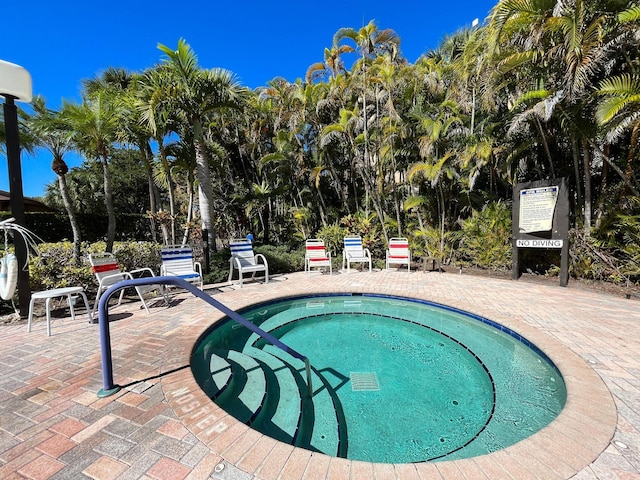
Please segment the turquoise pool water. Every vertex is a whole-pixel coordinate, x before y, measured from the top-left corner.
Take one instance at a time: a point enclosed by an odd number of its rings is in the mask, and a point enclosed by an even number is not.
[[[538,431],[557,416],[566,402],[566,389],[559,371],[536,347],[514,333],[485,319],[437,305],[400,298],[362,295],[294,298],[256,306],[240,313],[255,324],[309,358],[314,374],[312,399],[305,398],[304,370],[302,364],[231,321],[220,322],[204,336],[194,350],[192,368],[196,378],[206,392],[225,409],[258,430],[279,440],[331,455],[372,462],[399,463],[467,458],[495,451],[515,443]],[[242,372],[230,352],[238,352],[257,361]],[[221,357],[229,362],[228,375],[220,382]],[[295,411],[289,421],[283,408]],[[252,378],[261,378],[258,389],[252,384]],[[288,429],[284,424],[296,421],[295,428]],[[288,376],[295,389],[286,384]],[[279,357],[273,363],[268,356]]]

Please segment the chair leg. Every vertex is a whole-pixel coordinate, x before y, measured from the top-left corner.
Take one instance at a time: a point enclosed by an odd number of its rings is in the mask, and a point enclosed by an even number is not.
[[[89,316],[89,319],[90,323],[93,323],[93,318],[92,311],[91,311],[87,297],[84,291],[83,291],[79,293],[82,296],[85,306],[87,312]]]
[[[67,300],[69,307],[72,319],[72,321],[75,321],[75,312],[73,303],[71,295],[67,295]]]
[[[96,311],[99,304],[99,302],[100,292],[98,292],[96,296],[96,298],[94,302],[94,305],[91,311],[91,316],[94,317],[96,316]]]
[[[28,327],[28,333],[32,332],[31,331],[31,329],[33,314],[33,308],[35,300],[35,298],[31,298],[29,308]]]
[[[135,289],[148,315],[150,312],[146,303],[141,292],[137,286]]]
[[[47,331],[47,336],[51,336],[51,318],[50,305],[51,297],[46,298],[46,311]]]

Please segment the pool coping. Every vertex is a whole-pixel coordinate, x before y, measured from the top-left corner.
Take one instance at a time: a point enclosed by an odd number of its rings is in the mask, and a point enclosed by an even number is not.
[[[236,310],[264,301],[301,295],[318,295],[321,283],[324,294],[364,293],[385,294],[424,300],[463,310],[500,324],[516,332],[540,348],[559,369],[566,383],[567,397],[565,408],[550,424],[532,436],[500,451],[469,459],[407,464],[378,464],[337,458],[291,446],[267,437],[233,418],[212,402],[199,387],[188,368],[164,377],[161,382],[164,395],[175,414],[186,428],[227,462],[248,473],[255,474],[260,478],[270,478],[278,475],[289,478],[282,468],[295,469],[298,464],[312,472],[315,464],[332,472],[385,472],[391,467],[397,472],[414,469],[422,476],[441,475],[446,478],[459,473],[464,478],[478,478],[481,471],[492,478],[569,478],[592,463],[608,446],[615,432],[617,421],[616,407],[612,396],[600,376],[579,356],[550,335],[510,315],[496,311],[486,306],[461,303],[450,304],[431,297],[423,291],[399,292],[393,284],[378,284],[374,289],[363,284],[336,285],[322,275],[315,284],[299,282],[286,293],[263,297],[269,291],[259,291],[260,285],[231,290],[216,295],[217,299]],[[162,371],[169,372],[189,363],[192,347],[209,326],[224,317],[220,312],[209,311],[209,324],[188,328],[165,354]]]

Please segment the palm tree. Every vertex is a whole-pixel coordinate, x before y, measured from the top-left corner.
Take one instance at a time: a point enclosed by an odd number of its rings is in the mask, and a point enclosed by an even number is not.
[[[111,253],[115,238],[116,222],[109,166],[109,160],[113,143],[116,139],[116,134],[118,117],[113,103],[107,98],[108,92],[100,90],[85,98],[81,104],[74,104],[64,101],[61,113],[62,118],[68,123],[73,132],[72,140],[77,149],[83,152],[87,157],[97,159],[102,164],[104,199],[108,217],[108,226],[106,246],[106,251]]]
[[[627,132],[630,136],[624,179],[626,187],[637,196],[639,188],[634,183],[634,160],[637,156],[640,139],[640,75],[637,69],[639,58],[637,48],[631,47],[631,51],[624,54],[625,60],[620,67],[621,72],[616,75],[603,79],[598,87],[597,94],[601,97],[595,116],[599,124],[607,128],[607,140],[612,143],[622,139]],[[635,5],[620,12],[616,18],[623,30],[621,36],[627,38],[637,34],[637,27],[640,22],[640,6]]]
[[[312,83],[317,80],[329,76],[334,79],[339,73],[347,73],[342,60],[341,55],[354,52],[353,46],[345,45],[334,45],[330,48],[325,48],[324,53],[324,61],[312,64],[307,70],[305,77],[305,81],[308,83]]]
[[[74,247],[74,257],[76,264],[80,264],[81,233],[75,209],[66,180],[66,175],[69,169],[64,159],[65,153],[72,149],[72,133],[62,120],[57,112],[47,108],[45,99],[41,96],[35,96],[31,104],[33,112],[27,119],[28,128],[38,144],[48,150],[53,156],[51,168],[56,173],[63,203],[68,215],[72,230]]]
[[[179,129],[181,125],[177,118],[178,114],[167,92],[171,91],[173,81],[167,69],[161,67],[148,70],[140,77],[136,94],[136,106],[140,116],[140,121],[148,128],[153,139],[157,145],[158,151],[157,157],[160,163],[163,174],[162,185],[166,188],[169,205],[169,229],[164,221],[160,221],[164,244],[176,244],[176,230],[175,226],[176,214],[175,185],[167,152],[166,140],[174,130]],[[156,211],[150,212],[153,216]]]
[[[200,214],[204,227],[214,237],[208,246],[215,251],[215,241],[213,201],[213,192],[209,157],[206,144],[207,118],[226,107],[234,107],[240,98],[246,91],[230,71],[222,69],[204,70],[199,67],[196,55],[184,40],[180,38],[176,51],[161,44],[157,46],[166,56],[164,65],[173,82],[171,91],[165,92],[170,96],[177,113],[193,128],[193,141],[195,146],[197,170]]]

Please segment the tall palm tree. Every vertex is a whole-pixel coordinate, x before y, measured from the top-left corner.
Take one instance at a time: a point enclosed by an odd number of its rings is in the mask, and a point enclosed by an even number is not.
[[[46,100],[41,96],[35,96],[31,104],[33,112],[28,118],[27,123],[29,130],[39,145],[48,150],[53,156],[51,167],[57,176],[63,204],[67,212],[73,233],[74,257],[76,264],[80,264],[81,233],[75,209],[66,180],[66,175],[69,170],[63,156],[72,149],[72,133],[68,127],[61,119],[59,113],[46,107]]]
[[[205,228],[213,238],[209,243],[210,249],[215,250],[215,241],[216,233],[214,229],[215,221],[213,207],[213,191],[209,157],[206,144],[207,119],[224,108],[235,107],[240,98],[247,90],[240,85],[233,72],[222,69],[203,70],[198,64],[197,57],[191,47],[181,38],[175,51],[161,44],[157,47],[165,54],[164,65],[173,81],[172,89],[168,92],[178,113],[193,128],[193,141],[195,146],[198,184],[200,215]]]
[[[89,158],[97,159],[101,164],[103,173],[103,183],[104,199],[108,217],[108,225],[106,247],[107,252],[112,252],[116,229],[116,218],[113,203],[113,196],[109,163],[112,145],[116,140],[117,123],[118,119],[114,103],[108,97],[108,92],[100,90],[85,98],[81,104],[74,104],[64,101],[61,113],[62,117],[70,126],[73,132],[73,142],[77,149],[81,151]]]
[[[354,65],[352,80],[357,87],[362,105],[362,141],[357,142],[363,147],[362,160],[357,170],[362,178],[367,197],[372,203],[379,219],[385,240],[388,240],[385,218],[380,191],[376,187],[379,165],[374,165],[379,160],[372,158],[369,130],[370,122],[376,119],[375,105],[378,100],[374,100],[373,108],[369,108],[367,99],[370,94],[369,88],[370,82],[368,71],[373,61],[380,56],[388,55],[392,62],[401,59],[399,50],[400,38],[395,31],[391,29],[379,30],[373,20],[358,30],[351,28],[341,28],[334,35],[333,44],[334,48],[339,48],[344,41],[351,41],[355,43],[356,50],[360,58]],[[376,98],[375,92],[372,97]]]
[[[118,118],[116,134],[118,141],[125,144],[133,145],[140,152],[140,159],[145,169],[149,192],[149,214],[152,240],[156,241],[156,230],[155,219],[160,199],[160,193],[154,182],[153,165],[153,153],[150,142],[153,136],[148,124],[143,121],[142,113],[138,108],[138,98],[142,95],[141,90],[143,75],[132,73],[122,68],[111,68],[106,69],[99,77],[83,81],[83,87],[89,96],[100,91],[108,92],[109,97],[116,107]],[[169,240],[169,234],[164,234],[165,243],[176,243]],[[172,191],[168,196],[172,199]]]
[[[173,132],[182,126],[177,118],[178,114],[168,92],[171,92],[173,79],[166,68],[159,67],[148,70],[139,78],[138,87],[136,91],[136,106],[139,113],[141,123],[147,127],[158,148],[157,156],[164,176],[162,183],[166,189],[169,203],[169,229],[165,222],[160,222],[163,235],[164,244],[176,244],[176,229],[175,225],[176,217],[175,183],[173,179],[171,167],[168,158],[166,140]]]

